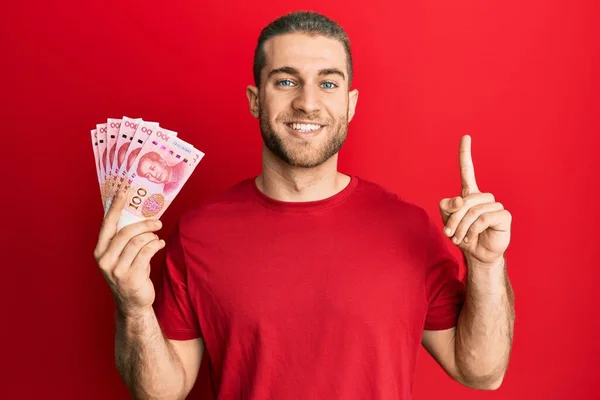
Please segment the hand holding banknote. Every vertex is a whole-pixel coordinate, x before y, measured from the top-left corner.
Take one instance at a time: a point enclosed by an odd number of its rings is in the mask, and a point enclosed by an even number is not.
[[[150,219],[131,224],[117,232],[117,225],[127,201],[125,190],[120,190],[116,195],[103,221],[94,255],[100,269],[109,285],[120,313],[126,316],[139,316],[150,310],[154,301],[155,295],[154,287],[150,278],[150,260],[166,243],[155,234],[162,226],[159,220]]]
[[[160,127],[158,123],[135,118],[123,117],[122,119],[108,118],[106,123],[96,124],[96,129],[90,130],[98,182],[105,215],[94,255],[99,267],[112,290],[118,308],[123,315],[139,316],[151,308],[155,295],[154,288],[150,278],[150,260],[166,244],[154,233],[161,228],[160,218],[172,202],[205,154],[178,137],[177,132]]]

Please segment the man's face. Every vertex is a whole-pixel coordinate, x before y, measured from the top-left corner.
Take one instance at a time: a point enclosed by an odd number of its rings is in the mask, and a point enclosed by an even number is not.
[[[154,183],[165,183],[168,181],[169,173],[167,165],[166,165],[161,158],[157,161],[147,158],[140,161],[139,169],[140,175],[144,177],[150,181]]]
[[[348,92],[348,77],[346,55],[343,44],[336,40],[320,36],[309,36],[305,34],[287,34],[272,38],[264,44],[268,62],[263,70],[260,91],[249,89],[249,97],[254,115],[258,114],[263,141],[268,149],[291,166],[309,168],[315,167],[322,164],[338,152],[346,139],[348,124],[354,113],[358,91]]]

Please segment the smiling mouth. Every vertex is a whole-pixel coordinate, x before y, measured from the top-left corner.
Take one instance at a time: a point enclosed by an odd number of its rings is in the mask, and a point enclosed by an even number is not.
[[[295,131],[303,133],[308,133],[315,132],[321,129],[325,125],[310,123],[286,123],[287,126]]]

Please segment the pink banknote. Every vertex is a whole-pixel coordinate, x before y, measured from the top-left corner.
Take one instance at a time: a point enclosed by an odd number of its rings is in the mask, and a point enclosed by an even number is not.
[[[134,118],[124,117],[121,119],[108,118],[107,123],[107,155],[106,168],[105,191],[105,199],[106,197],[105,210],[107,211],[109,207],[109,201],[114,195],[117,185],[117,181],[115,161],[115,155],[118,142],[118,137],[121,131],[126,126],[130,128],[132,124],[136,126],[142,121],[141,118]],[[131,129],[135,131],[135,127]]]
[[[119,170],[122,165],[134,135],[140,124],[140,123],[145,122],[146,126],[151,125],[158,126],[158,123],[142,121],[141,119],[135,119],[124,117],[123,118],[114,149],[109,155],[111,158],[111,176],[117,177]]]
[[[98,138],[99,161],[101,180],[101,189],[102,203],[105,204],[108,196],[107,183],[106,185],[107,175],[106,165],[107,151],[107,123],[103,123],[101,124],[97,124],[96,127]]]
[[[115,149],[117,138],[121,125],[122,119],[108,118],[107,121],[107,158],[106,163],[107,179],[112,179],[112,161]]]
[[[161,128],[153,132],[148,138],[133,161],[127,179],[122,183],[126,185],[122,190],[127,190],[126,205],[122,212],[117,228],[119,230],[130,224],[147,219],[159,219],[179,192],[200,161],[204,157],[204,153],[178,138],[168,134]]]
[[[159,128],[158,123],[143,121],[138,126],[130,144],[129,144],[123,157],[123,161],[117,174],[117,186],[120,186],[124,179],[128,177],[131,167],[142,147],[150,136],[158,130],[170,136],[176,137],[178,133],[173,131],[162,128]]]
[[[105,214],[107,213],[112,202],[112,195],[117,192],[122,184],[123,181],[127,179],[130,174],[132,165],[149,136],[158,130],[170,136],[177,136],[176,132],[161,128],[159,128],[159,123],[145,121],[141,121],[137,126],[130,143],[125,143],[126,148],[123,150],[122,161],[111,188],[108,193],[111,194],[105,198]],[[131,181],[129,179],[125,185],[129,185]]]
[[[98,144],[99,146],[98,139],[97,131],[98,130],[94,129],[90,131],[91,135],[91,139],[94,156],[95,162],[95,168],[97,176],[97,178],[100,190],[102,189],[100,173],[99,159]]]

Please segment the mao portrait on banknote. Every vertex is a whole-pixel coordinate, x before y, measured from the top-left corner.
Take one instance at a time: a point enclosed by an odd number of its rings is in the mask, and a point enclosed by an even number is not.
[[[149,218],[158,219],[171,203],[204,155],[204,153],[178,138],[168,134],[169,130],[163,129],[154,130],[142,146],[134,150],[129,154],[127,162],[128,177],[122,181],[123,190],[127,191],[127,201],[118,224],[118,229],[130,224]]]

